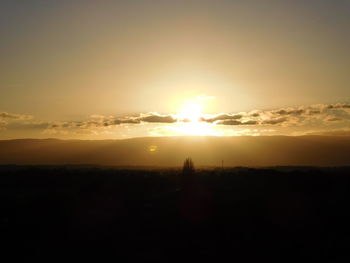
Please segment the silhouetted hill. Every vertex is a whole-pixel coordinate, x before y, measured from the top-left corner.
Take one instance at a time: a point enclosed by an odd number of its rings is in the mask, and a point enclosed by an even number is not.
[[[327,136],[301,136],[297,137],[277,136],[264,136],[250,137],[152,137],[121,140],[98,140],[94,141],[74,140],[40,139],[25,139],[0,141],[0,164],[90,164],[124,166],[179,166],[186,157],[191,156],[197,165],[220,166],[223,159],[225,166],[281,166],[285,165],[336,166],[350,165],[350,137],[342,136],[337,137]]]

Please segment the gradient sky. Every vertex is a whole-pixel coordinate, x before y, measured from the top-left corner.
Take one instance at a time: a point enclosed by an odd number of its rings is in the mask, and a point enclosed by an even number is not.
[[[206,105],[207,120],[221,113],[233,115],[242,114],[241,118],[234,117],[224,123],[205,121],[219,130],[211,135],[236,135],[245,134],[256,135],[268,133],[294,135],[317,132],[343,132],[349,129],[350,112],[347,106],[350,98],[350,1],[344,0],[273,1],[185,0],[143,0],[107,1],[1,0],[0,8],[0,138],[45,137],[80,138],[120,138],[151,135],[177,135],[176,128],[184,129],[173,114],[179,113],[185,100],[202,98]],[[281,109],[305,110],[301,113],[277,114]],[[313,110],[321,113],[310,120]],[[265,118],[250,116],[256,111]],[[174,117],[174,122],[159,117]],[[143,119],[147,114],[152,118]]]

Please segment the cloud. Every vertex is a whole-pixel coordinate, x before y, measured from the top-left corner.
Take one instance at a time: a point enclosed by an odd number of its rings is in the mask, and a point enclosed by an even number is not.
[[[33,118],[34,117],[30,115],[18,114],[14,114],[6,112],[0,112],[0,120],[29,120]]]
[[[229,120],[223,120],[216,123],[216,124],[221,125],[257,125],[258,123],[257,121],[251,120],[245,121],[233,120],[227,119]]]
[[[7,129],[10,124],[27,121],[33,119],[33,116],[29,115],[21,114],[17,114],[5,112],[0,112],[0,130],[2,130]]]
[[[149,113],[147,114],[141,114],[138,120],[145,122],[156,123],[173,123],[177,122],[177,119],[170,115],[161,115],[157,113]]]
[[[340,121],[343,119],[336,117],[331,117],[326,120],[332,122],[335,121]]]
[[[210,118],[204,119],[204,121],[212,123],[212,122],[221,121],[237,120],[242,118],[243,116],[240,114],[220,114]]]
[[[274,113],[281,115],[300,115],[306,112],[305,111],[304,109],[281,109],[277,111]]]
[[[350,103],[336,103],[338,104],[333,104],[327,105],[327,108],[330,109],[350,109]]]
[[[177,121],[173,116],[169,115],[162,115],[157,113],[151,112],[153,113],[141,113],[138,117],[133,116],[119,117],[98,115],[96,114],[90,115],[88,120],[80,121],[57,121],[51,122],[43,132],[47,134],[62,134],[64,135],[68,133],[79,134],[103,134],[110,133],[110,129],[118,126],[125,125],[135,125],[143,123],[160,123],[169,124],[177,122]]]
[[[18,130],[25,129],[40,130],[48,128],[51,124],[50,122],[40,121],[27,121],[23,122],[12,122],[7,124],[8,129],[14,129]]]
[[[305,133],[320,127],[321,130],[335,130],[344,129],[350,127],[350,104],[346,103],[338,103],[334,104],[317,104],[313,105],[263,110],[256,110],[244,112],[238,112],[211,114],[204,114],[199,121],[204,125],[210,125],[220,130],[233,130],[236,132],[249,126],[253,129],[269,129],[274,126],[274,133],[283,132],[290,134]],[[117,127],[123,127],[129,131],[134,127],[140,126],[139,131],[144,125],[159,124],[166,126],[177,125],[180,127],[186,120],[178,118],[176,114],[161,114],[156,112],[142,113],[132,116],[107,116],[96,114],[90,115],[87,119],[71,121],[48,121],[32,120],[33,116],[29,115],[0,112],[0,130],[36,130],[50,134],[111,134],[115,133]],[[235,126],[231,129],[229,126]]]
[[[0,130],[3,130],[7,124],[7,122],[3,121],[0,120]]]
[[[289,118],[281,117],[283,118],[270,119],[262,121],[261,125],[262,124],[269,124],[273,125],[282,123],[287,121],[288,119]]]
[[[115,119],[111,122],[106,121],[104,122],[104,126],[112,125],[129,124],[139,124],[140,122],[140,120],[138,119],[130,119],[126,118],[128,119]]]
[[[242,125],[255,125],[259,124],[258,121],[252,120],[248,120],[250,121],[246,121],[242,122]]]
[[[261,115],[257,112],[254,112],[249,114],[251,115],[249,116],[254,117],[258,117]]]
[[[309,109],[305,112],[309,115],[314,115],[319,114],[322,112],[320,110],[314,109]]]
[[[318,104],[314,105],[284,108],[269,110],[264,110],[248,112],[232,113],[224,113],[211,117],[207,117],[204,121],[214,122],[218,125],[277,125],[285,127],[302,126],[313,123],[325,124],[325,123],[346,121],[350,120],[350,104],[346,103],[339,103],[335,104]]]
[[[139,124],[140,120],[133,118],[127,118],[121,119],[110,117],[108,118],[104,117],[97,120],[93,119],[92,120],[80,121],[70,121],[62,122],[58,121],[54,122],[51,122],[48,128],[50,129],[65,128],[73,129],[76,128],[84,129],[95,128],[115,126],[123,124]]]

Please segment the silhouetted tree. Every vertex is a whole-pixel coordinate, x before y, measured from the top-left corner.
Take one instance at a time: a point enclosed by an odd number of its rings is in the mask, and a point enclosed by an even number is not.
[[[194,173],[195,171],[194,165],[193,162],[191,158],[187,158],[184,162],[183,167],[183,175],[189,175]]]
[[[191,158],[186,158],[183,165],[182,174],[182,188],[191,191],[194,190],[192,189],[195,183],[195,170],[193,162]],[[192,190],[190,190],[191,188]]]
[[[207,218],[208,212],[209,202],[208,195],[204,188],[199,184],[197,176],[193,162],[191,158],[187,158],[184,162],[183,166],[182,175],[182,186],[181,193],[179,197],[179,210],[182,218],[188,221],[193,223],[198,222]]]

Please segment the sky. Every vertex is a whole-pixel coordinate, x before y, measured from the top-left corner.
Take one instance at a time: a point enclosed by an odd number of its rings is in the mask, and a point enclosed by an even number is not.
[[[350,134],[350,9],[350,0],[284,0],[276,1],[247,0],[243,1],[213,0],[142,0],[108,1],[1,0],[0,8],[0,139],[56,137],[66,139],[115,139],[150,136],[197,135],[229,136],[234,135],[294,135],[319,134],[346,135]]]

